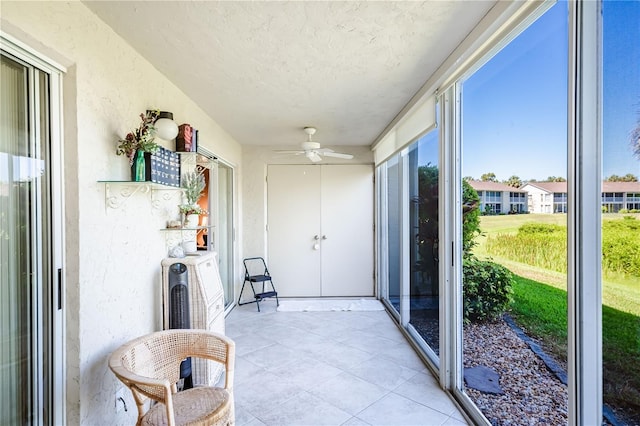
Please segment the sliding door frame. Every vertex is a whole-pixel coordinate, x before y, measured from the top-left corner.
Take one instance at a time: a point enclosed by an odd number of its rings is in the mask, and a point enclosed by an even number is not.
[[[568,367],[569,397],[569,425],[602,424],[603,393],[602,350],[602,264],[601,219],[602,115],[602,1],[587,2],[569,2],[569,23],[568,158],[568,242]]]
[[[602,385],[601,228],[602,98],[602,0],[591,2],[568,2],[569,46],[567,149],[568,155],[568,328],[569,425],[598,424],[602,423]],[[443,84],[436,95],[441,106],[440,153],[440,194],[443,201],[440,207],[440,327],[440,363],[437,372],[441,386],[452,394],[476,424],[490,424],[463,390],[462,327],[462,260],[461,125],[462,81],[489,58],[492,50],[515,37],[515,29],[527,26],[555,2],[546,1],[529,5],[525,14],[514,19],[520,22],[501,40],[494,39],[484,55],[477,55],[465,70],[454,69],[442,77]],[[386,216],[382,211],[379,217],[379,273],[383,273],[387,247],[385,238]],[[407,218],[404,211],[402,217],[403,271],[407,270]],[[402,198],[407,199],[405,151],[399,150],[403,179]],[[385,162],[381,162],[379,183],[380,191],[386,187]],[[377,207],[383,211],[386,207],[382,196]],[[381,277],[379,284],[388,286],[388,281]],[[404,301],[401,297],[401,314],[405,312]],[[403,272],[403,283],[408,282],[408,276]],[[403,328],[407,320],[401,315]],[[380,294],[384,295],[387,290],[381,289]]]
[[[35,382],[34,418],[37,423],[66,424],[66,361],[65,338],[66,334],[65,315],[65,248],[63,163],[63,78],[66,68],[4,32],[0,31],[0,46],[1,50],[49,76],[49,105],[44,109],[48,113],[49,135],[48,152],[38,152],[41,158],[47,161],[48,187],[40,190],[46,190],[51,197],[39,198],[50,201],[48,206],[41,206],[42,211],[49,212],[47,228],[50,235],[40,237],[39,245],[48,240],[50,249],[44,252],[48,257],[40,260],[40,275],[37,279],[39,284],[35,309],[37,321],[37,334],[35,342],[38,354]],[[36,91],[40,82],[35,81],[29,90],[30,104],[30,121],[35,120],[36,108],[40,107]],[[39,138],[44,135],[30,135],[31,142],[40,148]],[[49,365],[44,365],[44,353],[49,354]],[[48,390],[43,389],[44,383],[49,383]],[[37,231],[42,232],[43,228],[39,226]],[[47,318],[43,318],[43,313],[47,313]],[[36,132],[38,126],[33,126]]]

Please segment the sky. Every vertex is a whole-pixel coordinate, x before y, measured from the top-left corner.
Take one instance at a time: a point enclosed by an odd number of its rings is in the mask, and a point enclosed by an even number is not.
[[[469,77],[462,85],[463,141],[462,175],[479,179],[483,173],[494,172],[499,180],[505,180],[514,174],[524,180],[532,179],[543,180],[550,176],[567,177],[567,36],[568,30],[566,2],[559,2]],[[636,124],[640,114],[640,1],[605,1],[604,11],[603,176],[633,174],[640,177],[640,160],[633,158],[628,135]]]

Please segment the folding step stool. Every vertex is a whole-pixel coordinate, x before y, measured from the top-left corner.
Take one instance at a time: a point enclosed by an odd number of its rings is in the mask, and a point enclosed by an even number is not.
[[[266,263],[262,257],[254,257],[244,259],[243,262],[245,270],[245,276],[242,288],[238,300],[238,305],[243,305],[251,303],[257,303],[258,312],[260,312],[259,302],[267,298],[274,297],[276,298],[277,306],[279,306],[279,302],[277,293],[273,284],[272,279],[268,270]],[[242,295],[247,282],[250,284],[255,300],[247,302],[241,303]],[[256,294],[254,283],[262,283],[262,292]],[[272,291],[265,291],[265,281],[271,283]]]

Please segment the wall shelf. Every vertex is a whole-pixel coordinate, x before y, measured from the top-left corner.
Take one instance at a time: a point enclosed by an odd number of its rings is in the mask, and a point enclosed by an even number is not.
[[[192,241],[197,240],[198,234],[206,230],[207,234],[211,233],[210,229],[214,229],[214,226],[197,226],[199,227],[187,228],[164,228],[159,230],[164,233],[166,245],[170,249],[187,241]]]
[[[101,180],[97,182],[105,185],[105,208],[118,209],[123,208],[129,198],[136,194],[150,194],[151,198],[151,204],[153,209],[159,209],[162,203],[170,200],[177,194],[181,195],[183,188],[147,181],[140,182],[132,181]]]

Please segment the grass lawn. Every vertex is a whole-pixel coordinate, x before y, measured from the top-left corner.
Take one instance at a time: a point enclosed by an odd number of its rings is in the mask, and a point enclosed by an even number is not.
[[[605,403],[622,408],[626,415],[637,421],[640,417],[640,346],[640,277],[609,274],[603,281],[602,295],[603,299],[602,315],[603,339],[603,390]],[[562,362],[567,362],[567,309],[566,274],[535,267],[492,255],[493,261],[506,267],[517,275],[514,287],[514,302],[510,311],[517,323],[531,336],[539,340],[545,349]],[[478,244],[474,249],[474,253],[481,258],[489,257],[484,244],[488,235],[493,237],[499,234],[516,234],[521,224],[534,222],[566,226],[567,216],[563,214],[484,216],[480,218],[480,227],[484,235],[476,239]],[[603,220],[621,219],[623,215],[612,214],[603,214]],[[640,215],[636,213],[636,219],[640,221]]]
[[[486,251],[484,243],[488,235],[494,237],[499,234],[515,234],[520,226],[525,223],[541,223],[565,225],[567,216],[563,214],[527,214],[525,215],[509,215],[481,216],[480,225],[483,235],[476,239],[478,244],[474,249],[474,253],[481,258],[492,257],[494,261],[503,265],[518,275],[554,286],[560,289],[566,290],[566,274],[535,267],[496,256],[492,256]],[[613,308],[640,316],[640,279],[636,277],[610,275],[604,278],[602,292],[603,304]],[[621,219],[624,215],[614,214],[603,214],[603,220]],[[640,220],[640,214],[635,214],[637,220]]]
[[[640,317],[605,306],[603,306],[603,344],[604,398],[607,403],[624,408],[628,414],[635,418],[640,418],[640,374],[634,373],[640,371]],[[514,301],[510,312],[519,325],[530,335],[541,341],[546,350],[565,363],[567,358],[567,296],[564,290],[516,275],[514,289]]]

